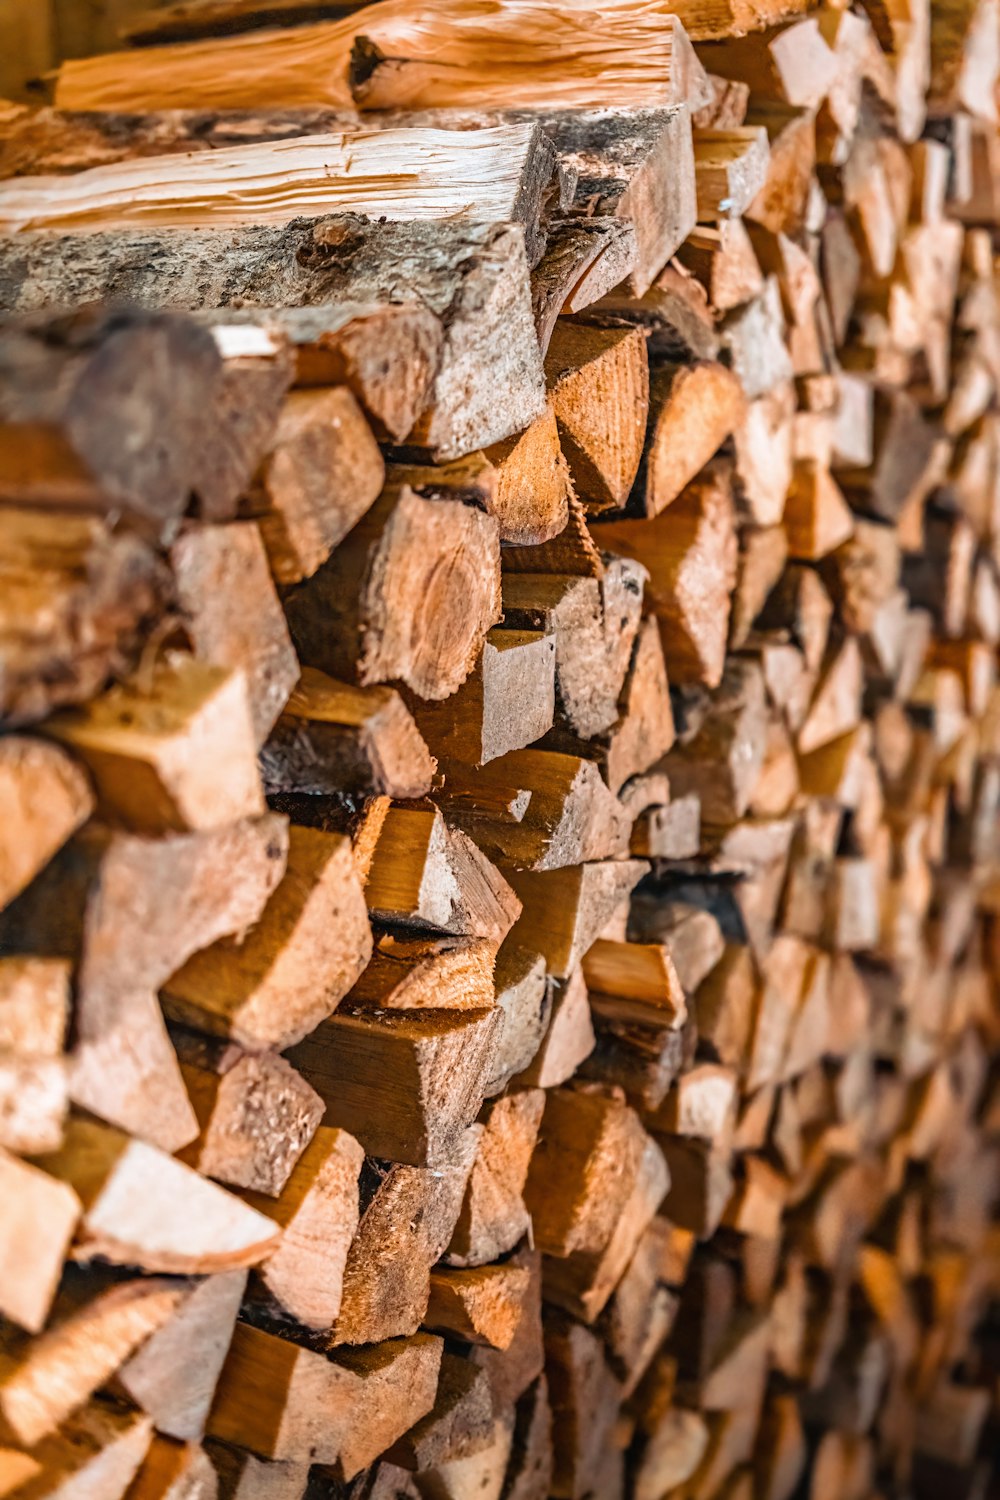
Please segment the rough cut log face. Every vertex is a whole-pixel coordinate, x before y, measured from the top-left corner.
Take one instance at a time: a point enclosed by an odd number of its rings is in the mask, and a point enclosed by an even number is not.
[[[88,57],[89,23],[60,7],[57,108],[0,108],[0,589],[0,1494],[13,1500],[794,1500],[980,1500],[996,1490],[1000,1052],[1000,192],[998,0],[871,0],[854,9],[789,0],[614,0],[578,13],[541,1],[176,0],[131,23],[144,47]]]

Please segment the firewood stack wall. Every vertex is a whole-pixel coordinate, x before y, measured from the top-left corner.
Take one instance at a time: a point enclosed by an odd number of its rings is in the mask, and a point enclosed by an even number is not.
[[[333,5],[184,0],[141,18],[125,51],[65,64],[51,106],[0,113],[0,1254],[0,1497],[33,1500],[961,1500],[995,1495],[1000,1371],[1000,685],[1000,168],[998,0],[681,3],[669,14],[634,0],[557,11],[547,0]]]

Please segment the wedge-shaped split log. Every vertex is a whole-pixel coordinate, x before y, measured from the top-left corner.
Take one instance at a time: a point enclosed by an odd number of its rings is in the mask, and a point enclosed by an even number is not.
[[[259,1266],[256,1274],[263,1289],[283,1311],[307,1328],[327,1332],[340,1312],[346,1256],[358,1222],[358,1178],[365,1155],[355,1139],[346,1132],[321,1126],[293,1169],[278,1198],[244,1192],[243,1199],[281,1227],[281,1241]]]
[[[448,762],[444,785],[437,797],[448,815],[504,867],[543,871],[626,853],[631,822],[624,808],[605,785],[596,766],[588,760],[547,751],[517,750],[474,771],[457,762]]]
[[[157,668],[149,687],[137,680],[114,688],[84,707],[64,710],[46,723],[46,731],[70,748],[85,764],[93,779],[99,808],[140,832],[211,830],[264,812],[246,679],[242,671],[206,665],[183,653],[171,653]],[[210,760],[214,776],[207,776],[206,757]]]
[[[269,792],[287,791],[312,795],[373,794],[408,799],[424,796],[430,789],[436,763],[404,702],[394,689],[376,686],[365,688],[334,680],[314,668],[305,667],[261,753],[260,762],[265,786]]]
[[[440,758],[456,758],[477,766],[540,740],[551,727],[555,712],[556,637],[539,631],[494,629],[486,636],[481,655],[458,692],[439,703],[426,703],[410,698],[414,718],[431,751]]]
[[[498,948],[521,912],[521,903],[505,879],[464,832],[449,828],[439,809],[393,807],[386,814],[367,873],[364,896],[373,919],[392,926],[493,940]]]
[[[389,487],[327,563],[288,597],[287,608],[293,639],[302,662],[363,685],[399,680],[420,697],[442,700],[460,687],[475,664],[488,631],[500,617],[499,542],[495,520],[466,505],[425,499],[405,484],[397,490]]]
[[[482,1102],[502,1023],[502,1013],[496,1006],[490,1010],[374,1012],[340,1010],[290,1052],[290,1059],[325,1101],[325,1122],[352,1131],[370,1155],[405,1163],[434,1166],[449,1155],[465,1128],[475,1119]]]
[[[0,909],[18,895],[84,821],[93,809],[93,799],[86,773],[67,753],[45,741],[11,734],[0,740],[0,816],[6,835],[0,854]]]
[[[100,519],[35,508],[6,506],[0,514],[0,716],[6,728],[34,723],[59,706],[84,702],[101,690],[111,675],[120,675],[135,664],[146,630],[162,615],[168,593],[168,573],[149,546],[134,533],[112,533]]]
[[[147,1271],[180,1274],[202,1274],[254,1264],[274,1246],[279,1233],[271,1221],[153,1146],[134,1140],[109,1127],[80,1118],[70,1121],[61,1150],[39,1159],[45,1170],[77,1193],[83,1208],[74,1253],[83,1260],[99,1256],[113,1264],[136,1265]],[[159,1206],[153,1217],[147,1211],[151,1193]]]
[[[263,1458],[338,1466],[344,1477],[353,1477],[433,1407],[443,1345],[440,1339],[425,1334],[333,1358],[245,1324],[238,1325],[224,1366],[208,1423],[211,1436],[248,1448]]]

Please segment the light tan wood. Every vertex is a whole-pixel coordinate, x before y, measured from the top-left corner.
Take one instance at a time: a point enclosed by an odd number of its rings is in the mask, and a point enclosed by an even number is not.
[[[557,323],[547,348],[545,368],[550,399],[556,418],[561,444],[576,492],[590,512],[623,506],[637,471],[641,455],[649,398],[649,380],[644,339],[634,330],[604,330],[562,321]]]
[[[148,684],[138,679],[113,689],[87,706],[62,712],[48,721],[47,730],[80,757],[93,779],[99,808],[143,832],[213,829],[265,811],[257,768],[247,682],[242,671],[206,665],[189,656],[172,652],[157,666]],[[207,778],[204,756],[210,754],[213,767],[226,766],[221,789]]]
[[[224,1270],[255,1263],[275,1244],[277,1232],[269,1220],[156,1148],[98,1123],[81,1118],[70,1121],[61,1150],[39,1158],[53,1177],[78,1195],[83,1209],[76,1243],[81,1256],[100,1256],[112,1263],[141,1266],[144,1270],[184,1274]],[[159,1209],[153,1219],[144,1211],[151,1193],[155,1193]]]
[[[542,1089],[523,1089],[499,1098],[489,1107],[460,1212],[447,1252],[448,1263],[457,1267],[485,1265],[514,1248],[530,1225],[522,1194],[538,1132],[545,1101]]]
[[[540,740],[552,726],[555,713],[556,636],[537,631],[494,629],[486,637],[479,660],[459,690],[438,705],[411,699],[411,707],[417,724],[434,756],[455,757],[477,766]]]
[[[672,504],[721,447],[726,438],[745,420],[746,408],[740,385],[735,376],[719,363],[706,361],[689,366],[662,365],[653,375],[651,391],[651,419],[645,456],[645,514],[652,516]]]
[[[21,736],[6,736],[0,744],[0,797],[5,838],[0,858],[0,906],[6,905],[24,888],[72,833],[86,820],[94,804],[85,772],[69,755],[43,741]]]

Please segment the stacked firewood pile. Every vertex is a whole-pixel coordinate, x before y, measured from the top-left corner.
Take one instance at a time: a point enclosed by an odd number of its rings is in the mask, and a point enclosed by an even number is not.
[[[872,0],[805,11],[795,0],[556,8],[546,0],[387,0],[371,7],[186,0],[146,16],[129,51],[65,64],[52,108],[0,116],[0,1490],[0,1496],[68,1500],[864,1500],[987,1495],[1000,1368],[1000,1012],[1000,292],[993,252],[1000,221],[997,0]]]

